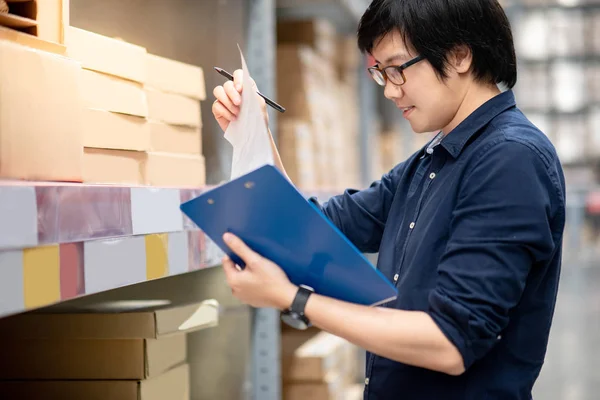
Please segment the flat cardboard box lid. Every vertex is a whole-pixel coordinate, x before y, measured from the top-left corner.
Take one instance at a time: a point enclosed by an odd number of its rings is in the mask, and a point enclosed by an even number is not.
[[[0,381],[0,399],[35,399],[42,398],[46,400],[80,399],[93,400],[184,400],[190,400],[190,387],[189,364],[183,364],[157,377],[142,381],[130,380],[67,381]]]
[[[111,303],[110,308],[102,307],[103,312],[93,309],[88,309],[89,312],[63,313],[49,313],[39,312],[22,314],[0,320],[0,338],[71,338],[124,339],[147,338],[159,338],[173,334],[186,333],[218,325],[219,304],[214,298],[198,303],[177,307],[146,310],[132,310],[121,303]]]

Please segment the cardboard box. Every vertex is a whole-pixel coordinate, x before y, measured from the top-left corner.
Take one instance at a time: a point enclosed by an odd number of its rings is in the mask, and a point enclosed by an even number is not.
[[[198,155],[202,154],[202,146],[201,129],[198,128],[172,125],[154,121],[148,123],[150,134],[150,151],[157,152],[188,154],[193,154]]]
[[[3,342],[4,347],[0,361],[0,379],[6,380],[25,379],[50,379],[54,380],[69,379],[83,380],[88,379],[145,379],[155,377],[186,360],[186,334],[182,333],[175,336],[157,339],[8,339]]]
[[[278,44],[299,44],[306,45],[311,47],[325,58],[332,60],[336,59],[337,49],[337,38],[335,28],[329,21],[322,19],[313,19],[311,20],[298,20],[282,21],[277,24],[277,40]]]
[[[105,149],[85,148],[83,160],[83,180],[87,183],[118,184],[140,185],[144,184],[143,165],[146,159],[146,153],[135,151]]]
[[[156,153],[152,152],[147,154],[147,159],[144,170],[145,183],[152,186],[165,187],[192,188],[199,188],[204,186],[206,182],[205,166],[205,162],[203,157],[199,155],[183,155],[167,153]]]
[[[82,84],[81,93],[85,107],[120,113],[142,117],[148,117],[148,104],[142,84],[108,75],[106,74],[84,69],[82,73]]]
[[[155,378],[139,381],[115,380],[111,381],[101,380],[75,381],[0,381],[0,398],[7,399],[37,399],[54,400],[75,399],[98,400],[189,400],[190,396],[190,373],[188,364],[181,365]]]
[[[346,397],[346,384],[343,376],[332,372],[325,377],[321,382],[317,382],[285,383],[283,389],[283,400],[304,400],[308,399],[313,400],[348,400]]]
[[[199,100],[194,99],[179,95],[163,92],[146,87],[146,92],[149,110],[148,117],[151,120],[176,125],[195,127],[201,127],[201,117],[200,104]]]
[[[146,82],[148,86],[161,91],[181,95],[198,100],[206,100],[206,92],[203,72],[202,68],[155,55],[149,53],[146,58],[147,78]]]
[[[282,377],[284,381],[291,382],[325,382],[327,378],[332,374],[338,374],[346,358],[345,349],[346,340],[325,332],[320,332],[313,336],[310,336],[303,332],[285,332],[282,336]]]
[[[77,63],[62,56],[40,51],[8,41],[0,40],[0,177],[31,180],[82,181],[82,157],[81,106],[79,96],[81,69]]]
[[[44,40],[60,44],[64,43],[64,30],[69,24],[69,0],[37,0],[25,1],[19,0],[15,1],[9,0],[9,14],[0,15],[1,23],[6,26],[19,29],[26,33]]]
[[[83,143],[85,147],[108,149],[125,150],[144,151],[150,149],[150,125],[145,118],[95,109],[85,109],[83,112]]]
[[[68,55],[72,58],[80,62],[84,68],[142,83],[146,82],[146,59],[147,53],[145,48],[116,39],[108,37],[74,27],[69,27],[66,32],[65,39]]]
[[[37,339],[130,339],[149,338],[156,339],[212,327],[218,324],[219,303],[212,299],[201,302],[177,307],[169,307],[150,309],[143,309],[132,308],[128,302],[101,303],[93,307],[83,308],[74,313],[50,313],[38,312],[16,315],[11,317],[0,319],[0,338]]]
[[[36,0],[37,13],[36,17],[37,23],[37,27],[35,33],[40,39],[63,44],[65,40],[65,31],[70,23],[70,4],[69,0]]]
[[[35,49],[61,55],[66,55],[66,47],[60,44],[43,40],[35,36],[12,29],[0,26],[0,40],[6,40]]]

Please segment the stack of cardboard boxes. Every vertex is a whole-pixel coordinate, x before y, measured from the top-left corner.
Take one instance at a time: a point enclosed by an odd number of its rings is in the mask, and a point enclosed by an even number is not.
[[[80,62],[84,68],[81,92],[84,103],[83,120],[84,168],[84,181],[98,183],[144,184],[154,186],[170,186],[193,187],[202,186],[205,180],[204,161],[201,155],[201,125],[200,102],[205,96],[202,69],[147,53],[145,48],[72,27],[67,30],[66,41],[68,55]]]
[[[340,46],[335,30],[328,22],[317,20],[287,21],[278,24],[278,56],[277,60],[278,72],[278,100],[288,108],[288,112],[280,117],[279,142],[283,162],[293,181],[303,188],[336,189],[354,185],[358,176],[356,124],[358,120],[354,104],[359,92],[354,93],[350,84],[344,84],[340,77],[340,71],[336,55]]]
[[[167,187],[199,187],[205,185],[205,165],[201,150],[201,126],[200,101],[206,98],[202,69],[147,53],[145,48],[69,26],[67,0],[27,1],[9,1],[9,13],[0,17],[0,178],[15,179],[160,186]],[[31,27],[8,22],[32,20]]]
[[[285,330],[282,334],[282,364],[283,400],[355,400],[362,399],[363,391],[363,386],[356,383],[358,372],[358,357],[357,348],[345,340],[330,334],[316,330],[302,331]]]
[[[27,398],[62,399],[161,400],[165,399],[186,400],[190,398],[189,366],[187,362],[186,333],[216,325],[218,320],[218,305],[213,299],[199,304],[154,310],[124,311],[122,306],[113,307],[110,312],[47,314],[25,314],[0,320],[0,336],[5,347],[0,362],[0,398],[7,399]]]

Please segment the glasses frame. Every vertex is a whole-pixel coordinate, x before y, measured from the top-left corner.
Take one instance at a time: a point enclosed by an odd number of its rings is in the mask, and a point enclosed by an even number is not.
[[[407,80],[404,73],[404,70],[413,65],[425,59],[425,57],[421,55],[416,57],[399,66],[392,65],[384,68],[381,68],[377,65],[367,68],[371,76],[378,85],[385,87],[388,81],[397,86],[400,86],[405,84]],[[402,83],[397,83],[390,79],[386,71],[389,69],[393,69],[400,73],[403,81]],[[384,79],[383,83],[378,82],[374,75],[376,72],[380,73]]]

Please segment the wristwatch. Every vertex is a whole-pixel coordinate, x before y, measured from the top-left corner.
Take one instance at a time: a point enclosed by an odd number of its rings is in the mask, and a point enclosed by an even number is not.
[[[282,321],[294,328],[300,330],[306,330],[312,325],[304,313],[306,304],[310,295],[315,291],[308,286],[300,285],[297,293],[290,308],[282,312],[281,317]]]

